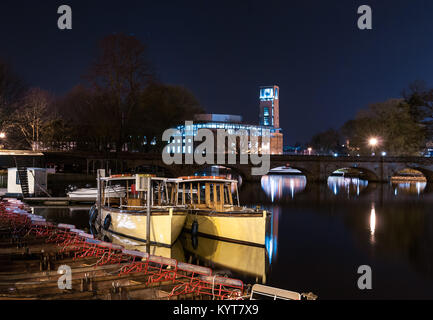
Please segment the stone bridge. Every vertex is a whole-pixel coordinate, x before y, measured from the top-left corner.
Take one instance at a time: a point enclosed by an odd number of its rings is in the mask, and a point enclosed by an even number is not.
[[[306,176],[308,181],[327,181],[328,177],[336,170],[343,168],[355,168],[364,174],[369,181],[382,182],[387,182],[398,172],[406,168],[416,169],[424,174],[428,181],[433,181],[433,158],[421,157],[357,157],[343,156],[339,157],[325,156],[270,155],[270,169],[285,166],[300,170]],[[120,172],[142,166],[160,168],[172,177],[191,175],[212,165],[188,165],[180,164],[166,165],[162,160],[161,154],[155,153],[106,153],[102,154],[92,153],[86,153],[44,152],[47,163],[69,162],[75,164],[81,164],[89,174],[99,168],[111,169],[115,172]],[[252,164],[227,164],[223,166],[229,168],[241,175],[244,181],[260,181],[261,176],[255,176],[251,174]]]

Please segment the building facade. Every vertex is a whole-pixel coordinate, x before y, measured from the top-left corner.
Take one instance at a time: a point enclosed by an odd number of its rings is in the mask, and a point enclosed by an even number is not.
[[[238,154],[241,150],[244,153],[251,153],[255,152],[268,154],[283,154],[283,136],[281,128],[279,128],[279,90],[278,86],[273,86],[269,87],[260,87],[259,98],[259,124],[250,124],[243,122],[242,116],[238,115],[214,114],[199,114],[195,115],[192,126],[181,125],[176,128],[180,134],[174,139],[178,139],[176,150],[170,150],[174,153],[189,153],[193,152],[191,145],[195,145],[194,141],[185,141],[196,135],[199,129],[208,129],[214,132],[216,138],[218,129],[226,130],[226,134],[239,137],[242,133],[246,133],[250,137],[253,135],[258,137],[257,143],[253,144],[251,142],[246,146],[240,146],[239,141],[231,148],[225,148],[225,150],[231,150],[235,149]],[[269,145],[265,144],[262,145],[262,137],[269,135],[270,141]]]

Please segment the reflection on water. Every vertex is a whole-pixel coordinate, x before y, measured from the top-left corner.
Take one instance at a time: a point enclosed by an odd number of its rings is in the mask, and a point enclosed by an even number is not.
[[[328,186],[332,191],[334,195],[342,194],[347,195],[348,198],[355,195],[359,196],[362,191],[368,186],[368,180],[362,180],[358,178],[338,176],[330,176],[328,179]]]
[[[433,293],[433,225],[433,196],[425,182],[408,182],[384,184],[368,182],[357,178],[331,177],[327,184],[311,183],[304,192],[295,194],[293,201],[284,201],[284,194],[290,193],[290,184],[281,182],[280,178],[262,180],[261,188],[267,197],[260,197],[271,203],[278,225],[273,225],[276,240],[267,242],[267,251],[278,244],[278,259],[273,259],[268,278],[268,284],[291,290],[311,290],[324,299],[433,299]],[[356,284],[357,279],[356,269],[362,265],[370,265],[374,274],[373,290],[366,293],[358,290]],[[240,195],[241,199],[258,193],[258,187],[244,188]],[[288,272],[297,276],[288,280],[285,276]]]
[[[419,182],[402,182],[398,183],[392,182],[392,187],[394,191],[394,195],[397,196],[400,194],[407,194],[420,195],[425,189],[427,185],[427,183],[425,182],[421,182],[417,181]]]
[[[190,234],[183,233],[172,249],[153,249],[155,254],[172,257],[178,260],[210,267],[217,272],[241,279],[248,283],[255,281],[269,285],[300,292],[313,291],[322,299],[433,299],[433,215],[431,211],[433,204],[433,195],[423,182],[391,184],[370,183],[354,178],[333,177],[326,184],[310,183],[307,189],[305,176],[270,175],[263,177],[261,184],[245,183],[239,192],[242,204],[254,206],[259,204],[273,212],[266,238],[266,248],[253,247],[200,237],[193,240]],[[71,211],[67,209],[39,209],[34,213],[47,216],[55,221],[88,226],[88,211]],[[358,289],[356,283],[359,276],[356,272],[361,265],[369,265],[373,271],[373,290],[363,291]],[[123,239],[112,239],[113,243]],[[128,243],[133,246],[141,244]]]
[[[233,277],[235,274],[244,277],[251,278],[260,283],[266,283],[266,274],[268,268],[266,258],[266,249],[262,247],[252,246],[224,241],[221,241],[200,236],[196,238],[192,238],[190,234],[186,233],[182,233],[180,239],[187,256],[186,260],[189,262],[208,265],[214,269],[216,273],[224,274]]]
[[[175,259],[180,262],[185,262],[185,256],[184,251],[182,245],[178,240],[171,247],[159,246],[155,245],[151,245],[149,253],[152,255]],[[137,241],[129,238],[113,234],[109,232],[102,230],[103,234],[102,239],[108,242],[111,242],[122,246],[129,250],[135,250],[143,252],[147,252],[148,248],[144,242]]]
[[[303,175],[267,175],[262,177],[261,181],[261,185],[266,194],[271,200],[273,202],[277,200],[289,197],[293,199],[296,193],[303,191],[306,187],[307,181],[306,177]]]
[[[154,245],[150,246],[150,254],[163,257],[175,259],[180,262],[194,263],[211,267],[215,273],[226,275],[238,278],[248,282],[266,283],[266,279],[271,257],[276,255],[277,235],[272,233],[278,232],[278,219],[275,220],[271,219],[270,226],[271,234],[267,236],[267,244],[272,244],[269,246],[270,256],[265,247],[250,246],[242,244],[234,243],[201,237],[194,238],[194,242],[189,233],[183,232],[178,239],[171,247],[157,246]],[[64,223],[75,224],[77,228],[90,232],[89,227],[89,210],[82,208],[75,210],[72,208],[36,207],[32,209],[35,214],[43,216],[49,220],[58,223]],[[148,249],[145,243],[136,240],[106,232],[102,230],[102,234],[96,235],[101,239],[108,242],[121,245],[127,249],[147,252]]]
[[[374,204],[373,205],[370,214],[370,225],[371,241],[374,245],[374,236],[376,228],[376,214]]]
[[[269,229],[270,229],[266,236],[265,242],[265,246],[267,250],[269,264],[271,265],[273,261],[275,261],[277,257],[278,235],[278,229],[280,213],[280,209],[279,207],[275,207],[270,209],[272,213]]]

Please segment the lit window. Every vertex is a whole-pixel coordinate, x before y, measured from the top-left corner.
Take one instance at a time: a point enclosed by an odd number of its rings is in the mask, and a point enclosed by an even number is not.
[[[273,88],[264,88],[260,90],[260,99],[263,100],[269,100],[273,99],[274,94],[273,92]]]

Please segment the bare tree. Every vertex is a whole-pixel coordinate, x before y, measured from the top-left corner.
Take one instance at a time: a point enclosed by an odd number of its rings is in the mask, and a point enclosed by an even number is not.
[[[3,109],[11,107],[13,103],[17,101],[25,91],[25,87],[23,83],[15,74],[12,70],[11,66],[7,63],[1,60],[0,61],[0,108]]]
[[[123,34],[114,34],[103,38],[100,44],[100,55],[97,60],[93,65],[86,77],[99,94],[104,96],[110,110],[117,121],[119,127],[116,147],[119,151],[127,135],[127,127],[129,122],[133,116],[133,111],[136,107],[139,94],[153,78],[153,69],[147,58],[146,51],[146,46],[135,37]]]
[[[25,87],[23,83],[15,74],[10,66],[11,65],[0,59],[0,132],[4,134],[5,132],[8,136],[13,126],[13,122],[10,115],[13,111],[16,102],[20,99],[21,95],[25,92]],[[6,143],[6,140],[1,141]]]
[[[31,88],[24,96],[14,114],[15,125],[21,133],[24,138],[29,145],[32,146],[32,150],[39,150],[41,146],[41,138],[43,129],[48,119],[49,119],[48,110],[49,105],[52,99],[49,93],[39,88]]]

